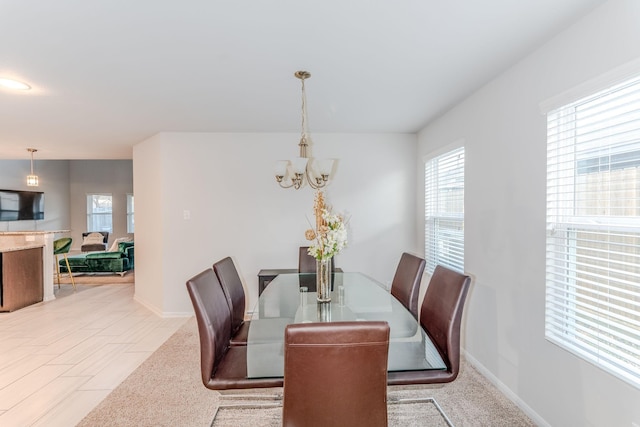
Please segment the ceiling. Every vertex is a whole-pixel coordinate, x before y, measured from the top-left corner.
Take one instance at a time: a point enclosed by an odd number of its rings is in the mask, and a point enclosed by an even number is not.
[[[292,75],[298,70],[308,70],[313,75],[306,83],[310,132],[383,133],[413,133],[604,1],[600,0],[403,0],[395,1],[349,0],[247,0],[243,1],[197,0],[55,0],[4,0],[0,1],[0,77],[12,77],[31,84],[33,90],[20,92],[0,89],[0,159],[27,159],[27,147],[38,148],[37,159],[131,159],[133,145],[159,132],[300,132],[300,81]]]

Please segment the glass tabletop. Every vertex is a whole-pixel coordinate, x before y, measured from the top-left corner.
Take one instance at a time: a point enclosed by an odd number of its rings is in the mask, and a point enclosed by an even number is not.
[[[410,312],[378,282],[361,273],[332,273],[332,301],[327,303],[316,303],[315,274],[279,274],[265,289],[259,299],[250,324],[247,343],[247,372],[249,378],[268,377],[282,377],[284,372],[284,329],[289,323],[384,320],[388,322],[390,327],[390,337],[388,367],[388,371],[403,371],[433,369],[445,369],[446,367],[434,345]]]

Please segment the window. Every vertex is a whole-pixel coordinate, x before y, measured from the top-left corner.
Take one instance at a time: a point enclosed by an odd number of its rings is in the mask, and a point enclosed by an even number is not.
[[[134,233],[134,196],[131,194],[127,194],[127,233]]]
[[[547,113],[547,211],[545,335],[548,340],[640,388],[640,77],[638,77]]]
[[[112,221],[112,196],[109,194],[89,194],[87,197],[87,231],[106,231],[113,232]]]
[[[459,271],[464,271],[464,162],[465,151],[463,146],[426,161],[425,168],[425,247],[426,267],[428,272],[432,273],[437,264]]]

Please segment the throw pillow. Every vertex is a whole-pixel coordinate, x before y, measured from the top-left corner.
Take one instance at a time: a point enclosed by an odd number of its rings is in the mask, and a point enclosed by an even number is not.
[[[132,238],[128,237],[123,237],[115,239],[112,245],[109,249],[108,252],[114,252],[119,250],[118,244],[121,242],[128,242],[132,241]]]

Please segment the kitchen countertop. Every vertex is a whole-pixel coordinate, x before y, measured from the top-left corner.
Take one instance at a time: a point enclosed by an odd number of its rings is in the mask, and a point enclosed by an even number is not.
[[[0,231],[0,252],[8,252],[17,250],[34,248],[46,246],[48,240],[53,241],[53,235],[57,233],[68,233],[70,230],[26,230],[24,231]]]
[[[54,234],[61,233],[67,233],[71,231],[69,230],[29,230],[25,231],[0,231],[0,236],[5,235],[37,235],[48,234],[52,233]]]

